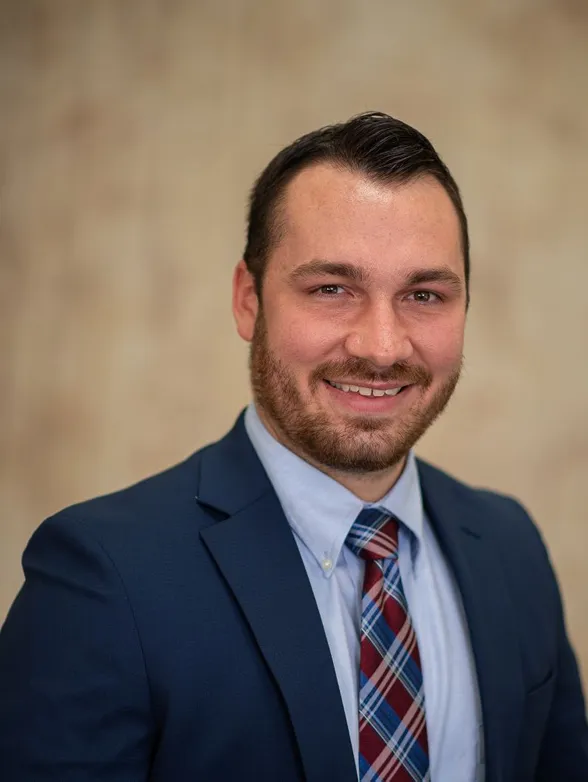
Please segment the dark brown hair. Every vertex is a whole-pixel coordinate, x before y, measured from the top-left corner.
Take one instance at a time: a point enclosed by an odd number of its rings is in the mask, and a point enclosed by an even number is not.
[[[282,227],[278,214],[288,184],[298,172],[319,162],[329,162],[363,174],[377,182],[388,183],[404,183],[425,176],[432,176],[443,186],[455,207],[460,221],[466,285],[469,290],[470,263],[467,219],[458,187],[452,175],[427,138],[416,129],[384,113],[368,112],[356,116],[345,122],[324,127],[304,135],[279,152],[266,167],[257,180],[251,192],[248,216],[247,239],[244,255],[246,266],[255,279],[258,295],[260,295],[266,262],[270,252],[280,239]]]

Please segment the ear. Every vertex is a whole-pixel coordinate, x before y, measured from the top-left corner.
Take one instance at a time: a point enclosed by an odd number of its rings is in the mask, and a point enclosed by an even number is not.
[[[254,278],[247,268],[245,263],[242,259],[236,266],[233,277],[232,309],[238,332],[242,339],[249,342],[252,340],[259,307]]]

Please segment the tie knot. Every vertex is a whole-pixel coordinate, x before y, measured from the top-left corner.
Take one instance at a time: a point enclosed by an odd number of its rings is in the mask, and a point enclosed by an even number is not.
[[[376,560],[390,558],[396,559],[398,555],[398,520],[386,510],[375,508],[367,508],[362,510],[353,524],[346,540],[347,546],[358,556],[367,560]]]

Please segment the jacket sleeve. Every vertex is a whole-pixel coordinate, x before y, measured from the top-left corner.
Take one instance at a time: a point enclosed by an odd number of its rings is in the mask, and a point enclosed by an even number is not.
[[[90,779],[94,782],[146,782],[153,734],[149,689],[139,637],[124,586],[110,557],[89,533],[87,524],[64,513],[45,521],[32,537],[23,557],[25,580],[0,633],[0,778],[5,782],[77,782]]]

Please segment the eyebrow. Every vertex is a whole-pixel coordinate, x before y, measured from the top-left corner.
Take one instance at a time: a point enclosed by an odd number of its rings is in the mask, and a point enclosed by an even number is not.
[[[448,267],[440,267],[442,268],[416,270],[408,275],[406,281],[409,286],[438,282],[447,284],[460,293],[463,288],[463,282],[460,276],[453,271]]]
[[[347,262],[334,262],[319,260],[314,260],[301,265],[292,271],[290,278],[294,281],[322,275],[328,275],[347,278],[359,283],[366,283],[369,279],[369,275],[359,267]]]
[[[317,259],[301,265],[292,271],[290,277],[292,281],[302,280],[312,277],[323,275],[327,275],[346,278],[358,283],[367,283],[370,279],[369,273],[354,264],[346,262],[332,262]],[[426,268],[414,270],[407,275],[405,282],[406,286],[411,286],[437,282],[447,284],[458,292],[463,291],[463,282],[459,275],[445,265],[439,268]]]

